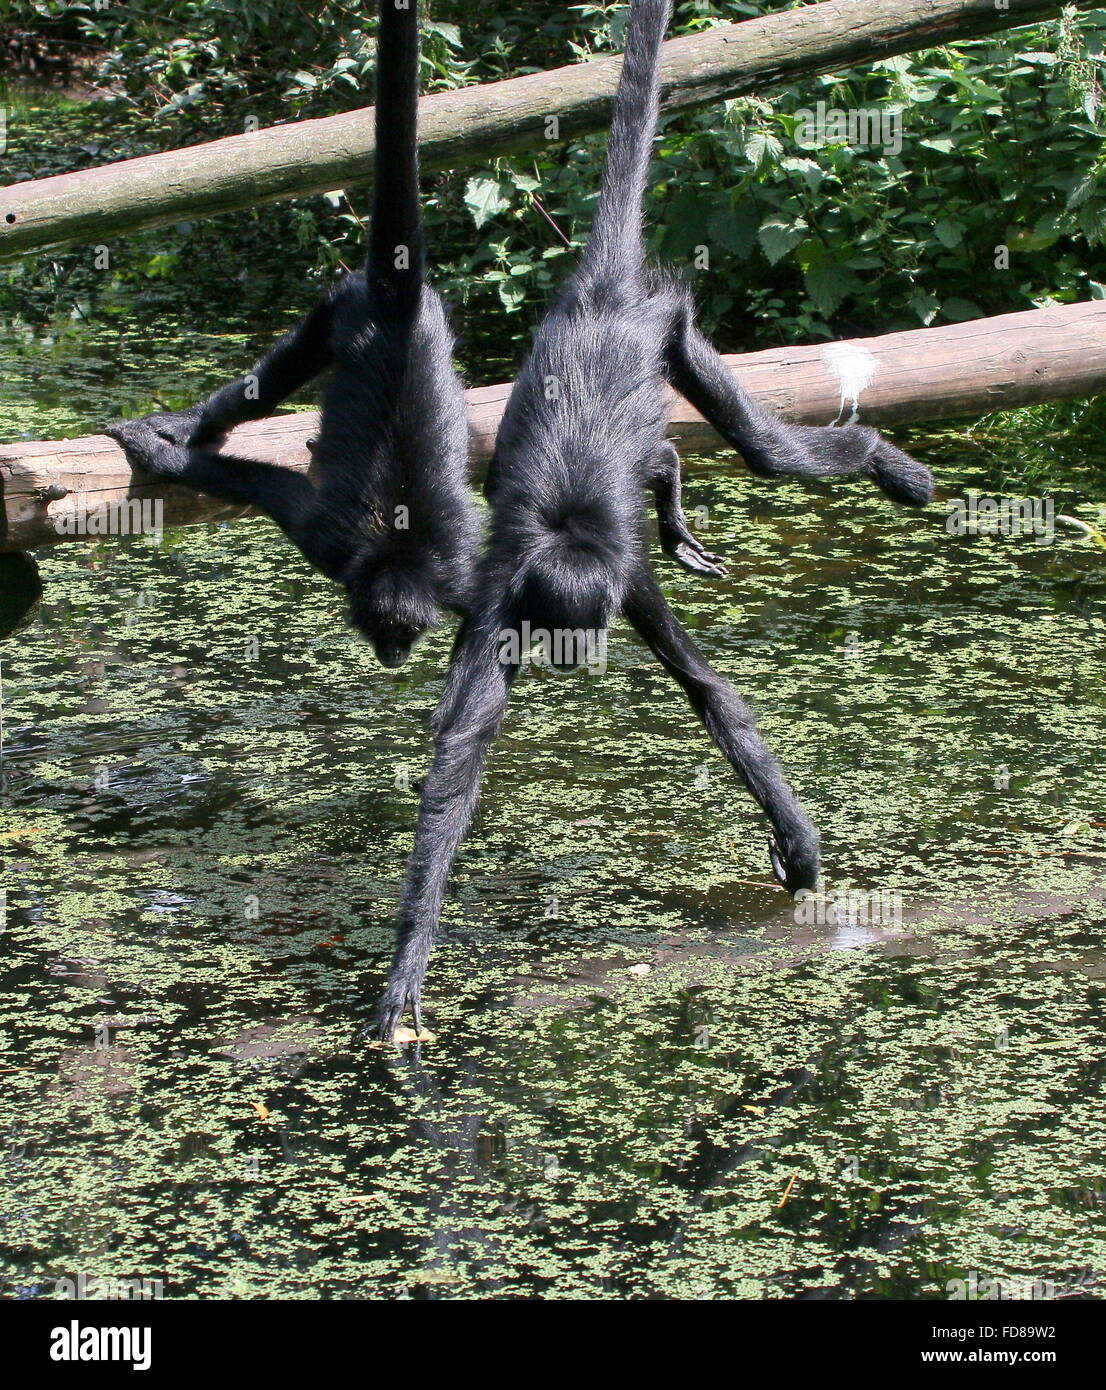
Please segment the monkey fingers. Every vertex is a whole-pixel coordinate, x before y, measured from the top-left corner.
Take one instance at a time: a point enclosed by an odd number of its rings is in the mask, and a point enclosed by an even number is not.
[[[701,546],[684,541],[678,541],[673,548],[665,547],[666,552],[682,566],[690,572],[716,578],[726,577],[727,571],[720,557],[707,553]]]
[[[138,465],[146,471],[162,477],[178,477],[186,470],[188,456],[187,449],[168,441],[166,437],[149,426],[148,419],[124,422],[106,427],[104,433],[122,446],[130,462]]]
[[[203,414],[202,407],[198,405],[182,411],[152,413],[143,417],[138,423],[146,426],[168,442],[179,447],[186,447],[192,444],[209,441],[214,437],[199,430]]]
[[[425,963],[419,970],[413,963],[409,968],[393,967],[387,986],[378,999],[372,1021],[363,1028],[358,1035],[359,1039],[386,1042],[396,1041],[395,1034],[401,1024],[409,1001],[411,1005],[416,1036],[422,1033],[421,993],[426,971]]]
[[[664,442],[649,468],[648,476],[654,493],[660,543],[665,553],[690,572],[717,578],[724,577],[726,573],[722,557],[712,553],[690,531],[682,505],[681,469],[679,456],[672,443]]]

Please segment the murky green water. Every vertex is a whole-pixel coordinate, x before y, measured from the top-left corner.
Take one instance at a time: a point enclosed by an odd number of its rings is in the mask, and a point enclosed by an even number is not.
[[[491,761],[478,825],[460,860],[427,992],[436,1039],[419,1060],[354,1047],[350,1038],[383,971],[449,633],[439,633],[398,676],[381,671],[342,625],[340,600],[261,519],[120,543],[66,545],[42,556],[45,595],[38,623],[3,644],[5,778],[0,823],[7,915],[0,969],[0,1078],[4,1093],[3,1279],[6,1293],[51,1298],[58,1276],[162,1279],[167,1297],[945,1297],[950,1278],[1042,1279],[1099,1296],[1106,1271],[1103,1081],[1106,855],[1103,668],[1106,631],[1105,554],[1083,538],[949,537],[940,505],[919,519],[857,485],[816,492],[741,478],[727,456],[693,471],[689,501],[710,506],[710,538],[732,563],[725,583],[705,585],[661,562],[664,587],[710,657],[752,701],[823,834],[828,881],[879,892],[903,922],[801,926],[768,872],[762,822],[675,689],[626,630],[614,636],[606,675],[522,679]],[[964,457],[931,455],[953,491],[966,481]]]

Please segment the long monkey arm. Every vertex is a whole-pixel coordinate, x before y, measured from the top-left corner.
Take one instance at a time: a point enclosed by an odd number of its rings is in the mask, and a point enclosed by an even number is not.
[[[238,424],[271,415],[280,403],[329,367],[332,361],[331,332],[335,301],[341,293],[341,287],[322,300],[300,323],[283,335],[247,374],[217,389],[205,400],[184,411],[150,414],[142,422],[170,443],[182,446],[217,442]]]
[[[201,404],[199,426],[191,442],[200,443],[218,438],[238,424],[270,415],[279,404],[329,367],[332,360],[331,331],[335,300],[340,290],[319,302],[301,322],[288,332],[259,360],[245,377],[220,388]]]
[[[753,715],[730,684],[715,672],[671,611],[650,570],[644,565],[632,580],[624,614],[683,690],[713,739],[769,819],[776,834],[769,846],[776,878],[791,892],[816,888],[819,869],[818,836],[783,775],[778,763],[758,735]]]
[[[502,660],[499,638],[502,629],[493,612],[465,620],[455,644],[446,685],[436,718],[437,728],[433,763],[423,785],[413,851],[408,863],[399,919],[399,939],[386,987],[378,1003],[375,1021],[368,1028],[382,1040],[390,1042],[410,998],[417,1031],[421,1031],[421,988],[439,924],[450,869],[476,809],[486,751],[500,726],[519,665]]]
[[[677,320],[668,348],[668,364],[671,383],[742,456],[753,472],[766,477],[792,476],[813,479],[835,476],[869,476],[892,500],[919,507],[932,500],[934,485],[930,471],[869,427],[854,425],[822,427],[802,426],[783,421],[752,400],[719,355],[694,324],[689,306]]]
[[[250,506],[270,516],[316,566],[333,578],[339,579],[349,557],[325,528],[312,523],[317,507],[318,494],[305,476],[290,469],[258,461],[170,443],[143,420],[107,429],[107,433],[122,445],[131,461],[157,476],[234,504]]]

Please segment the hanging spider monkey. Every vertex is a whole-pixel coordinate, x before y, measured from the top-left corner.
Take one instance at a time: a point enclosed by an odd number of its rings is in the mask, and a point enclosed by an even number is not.
[[[435,723],[435,755],[423,787],[415,841],[403,893],[395,959],[371,1029],[390,1040],[409,999],[421,1030],[421,989],[452,863],[476,806],[486,749],[499,727],[520,664],[518,635],[527,629],[569,634],[573,645],[556,664],[571,668],[585,634],[604,631],[621,612],[684,691],[709,732],[771,822],[770,855],[777,878],[791,892],[815,888],[819,867],[818,838],[738,695],[709,665],[668,607],[648,562],[640,493],[653,490],[662,548],[685,567],[708,576],[723,572],[689,530],[681,507],[679,455],[665,439],[668,383],[676,387],[762,476],[867,475],[895,500],[921,506],[933,496],[930,472],[868,427],[801,427],[781,422],[751,400],[695,326],[689,291],[645,260],[641,211],[659,106],[659,56],[669,14],[669,0],[633,0],[595,224],[578,270],[544,319],[506,407],[487,484],[492,513],[489,543],[477,570],[472,606],[458,633]]]
[[[270,515],[316,567],[347,588],[351,621],[369,640],[382,665],[395,668],[406,660],[414,643],[438,621],[441,609],[465,611],[478,549],[478,523],[467,479],[468,427],[463,389],[452,365],[453,340],[441,298],[425,283],[425,244],[419,199],[417,120],[419,77],[418,0],[381,0],[377,55],[376,142],[372,224],[364,273],[348,275],[242,379],[231,383],[188,411],[158,414],[108,430],[143,469],[228,501],[252,505]],[[212,448],[234,425],[271,414],[281,401],[326,369],[331,369],[310,471],[319,483],[275,465],[220,454]]]

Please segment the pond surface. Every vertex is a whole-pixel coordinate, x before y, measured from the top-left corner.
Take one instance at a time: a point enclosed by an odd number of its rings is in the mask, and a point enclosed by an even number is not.
[[[263,519],[42,553],[44,599],[37,623],[3,643],[4,776],[0,838],[7,906],[0,971],[0,1080],[3,1084],[2,1282],[5,1296],[53,1298],[58,1277],[161,1280],[166,1297],[947,1298],[950,1279],[1046,1280],[1067,1295],[1100,1296],[1106,1271],[1103,1076],[1106,860],[1103,658],[1106,623],[1105,553],[1083,537],[949,536],[942,506],[910,515],[858,484],[814,490],[747,479],[728,455],[690,469],[689,502],[710,509],[705,536],[731,563],[726,581],[704,584],[658,559],[664,588],[712,661],[747,695],[822,834],[828,884],[861,894],[857,921],[800,921],[768,870],[763,821],[672,684],[628,631],[613,633],[605,675],[526,675],[490,759],[479,821],[459,860],[426,993],[434,1040],[417,1057],[352,1044],[390,953],[393,914],[450,633],[438,632],[400,673],[384,673],[343,625],[340,599]],[[929,454],[952,493],[971,481],[969,461],[942,448]]]

